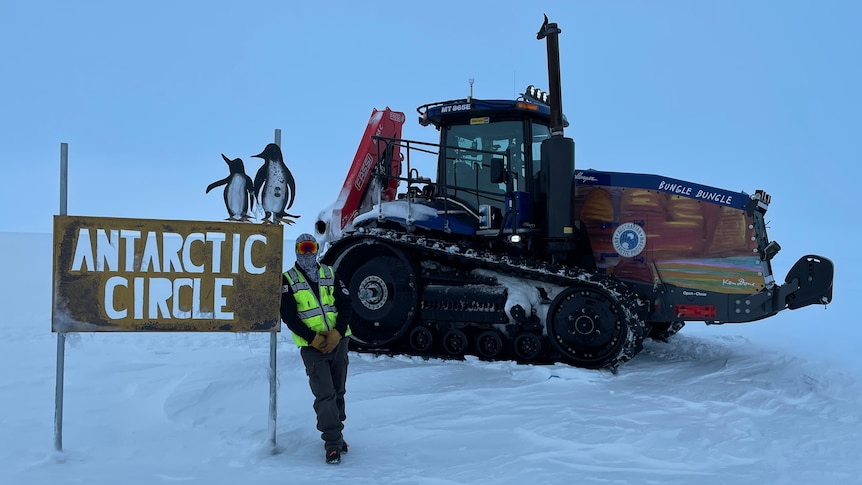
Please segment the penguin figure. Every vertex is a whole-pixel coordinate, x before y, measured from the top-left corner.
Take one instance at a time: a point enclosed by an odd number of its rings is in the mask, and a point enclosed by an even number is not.
[[[264,164],[260,168],[256,174],[254,182],[254,192],[258,198],[258,202],[265,212],[264,223],[275,223],[282,222],[289,225],[295,222],[289,218],[297,218],[301,216],[285,213],[286,209],[292,206],[295,196],[295,179],[284,163],[281,148],[277,145],[270,142],[260,154],[252,156],[264,160]]]
[[[224,200],[226,208],[229,214],[228,220],[236,220],[245,221],[249,219],[249,212],[250,202],[252,207],[254,203],[253,194],[253,185],[252,181],[248,175],[246,175],[243,162],[241,158],[230,160],[222,153],[223,160],[227,163],[230,173],[226,178],[214,182],[207,187],[206,193],[213,189],[225,184],[224,195]]]

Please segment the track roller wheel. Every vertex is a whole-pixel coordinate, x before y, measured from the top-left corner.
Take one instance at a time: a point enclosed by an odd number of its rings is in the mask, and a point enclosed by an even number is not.
[[[352,336],[356,341],[371,348],[385,347],[395,341],[403,335],[414,317],[417,298],[415,273],[405,259],[394,253],[374,256],[359,264],[349,277],[349,290],[352,297],[352,307],[358,320],[351,324]]]
[[[634,318],[630,320],[618,299],[599,287],[581,286],[566,289],[555,298],[550,307],[547,319],[547,331],[552,344],[565,360],[577,366],[587,368],[608,368],[615,369],[622,363],[630,359],[642,348],[643,334],[643,323]]]
[[[468,341],[466,334],[461,329],[450,329],[443,335],[442,343],[444,351],[451,355],[456,356],[462,355],[467,351]]]
[[[519,360],[524,361],[533,361],[542,353],[542,346],[541,339],[535,334],[531,332],[522,332],[515,337],[514,342],[514,351]]]
[[[476,335],[476,351],[479,357],[487,359],[493,359],[500,356],[504,349],[503,340],[498,332],[493,330],[485,330]]]
[[[421,354],[426,353],[432,346],[434,340],[431,330],[424,326],[417,326],[411,330],[408,341],[411,349]]]

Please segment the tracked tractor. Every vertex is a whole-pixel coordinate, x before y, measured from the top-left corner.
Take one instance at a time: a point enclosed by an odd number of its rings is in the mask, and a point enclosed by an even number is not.
[[[402,139],[403,113],[387,109],[373,112],[338,198],[319,218],[315,230],[327,249],[322,259],[346,277],[353,300],[352,348],[361,351],[457,358],[469,354],[485,359],[512,359],[522,362],[563,362],[586,368],[616,368],[640,352],[645,338],[667,340],[689,320],[718,324],[756,321],[784,310],[831,302],[833,266],[829,259],[811,254],[800,258],[780,285],[774,280],[770,263],[781,247],[767,237],[764,216],[771,201],[760,189],[752,195],[657,175],[576,169],[574,141],[563,134],[567,123],[562,111],[558,37],[561,29],[546,19],[536,37],[547,42],[549,92],[529,86],[517,100],[457,99],[417,107],[420,125],[439,131],[437,143]],[[433,157],[437,167],[435,177],[423,177],[414,166],[422,158]]]

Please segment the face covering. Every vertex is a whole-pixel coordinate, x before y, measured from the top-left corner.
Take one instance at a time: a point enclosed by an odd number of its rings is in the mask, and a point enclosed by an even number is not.
[[[319,281],[319,269],[317,260],[318,252],[316,247],[315,247],[313,252],[307,251],[303,253],[300,249],[302,241],[314,241],[316,246],[316,239],[311,234],[301,234],[296,240],[296,265],[304,271],[307,275],[309,280],[318,283]]]

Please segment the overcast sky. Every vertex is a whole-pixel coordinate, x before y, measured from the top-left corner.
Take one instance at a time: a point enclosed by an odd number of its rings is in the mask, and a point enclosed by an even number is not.
[[[564,30],[560,38],[564,111],[571,124],[566,133],[577,141],[577,167],[658,174],[746,193],[762,188],[773,194],[769,234],[785,248],[778,264],[788,266],[808,251],[834,257],[856,251],[849,233],[859,235],[854,216],[859,182],[862,87],[862,3],[850,1],[600,1],[550,2],[441,0],[422,2],[85,2],[5,1],[0,8],[3,74],[0,78],[0,162],[4,169],[0,231],[51,232],[51,217],[59,208],[59,143],[69,142],[69,214],[161,219],[220,220],[227,216],[219,190],[205,195],[206,186],[229,173],[219,154],[243,158],[252,178],[261,162],[251,157],[272,140],[274,128],[282,129],[286,162],[298,180],[297,200],[291,212],[303,216],[292,231],[310,231],[319,210],[329,205],[338,193],[372,108],[390,107],[408,114],[403,136],[433,142],[436,133],[415,123],[417,105],[467,96],[472,77],[475,97],[511,99],[528,84],[547,86],[545,44],[535,39],[545,13]]]

